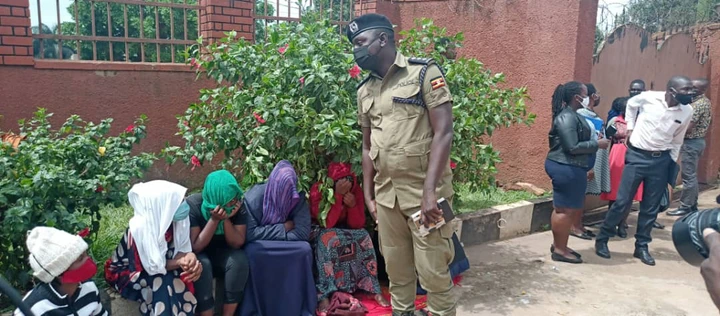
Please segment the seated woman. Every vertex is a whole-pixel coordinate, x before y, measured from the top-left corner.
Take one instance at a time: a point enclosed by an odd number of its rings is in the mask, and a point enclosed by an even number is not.
[[[195,312],[197,301],[194,294],[193,282],[200,278],[203,266],[192,252],[190,237],[190,222],[188,218],[189,208],[183,201],[186,189],[180,185],[161,180],[135,184],[128,193],[129,201],[134,210],[134,214],[129,223],[129,227],[113,255],[105,264],[105,278],[109,285],[116,289],[123,298],[140,302],[140,314],[145,315],[189,315]],[[158,244],[159,239],[165,241]]]
[[[98,270],[94,261],[86,253],[88,246],[81,236],[71,234],[51,227],[39,226],[29,231],[26,241],[26,245],[29,252],[29,262],[34,276],[40,282],[22,299],[25,307],[22,311],[18,309],[14,311],[14,316],[21,316],[28,312],[38,315],[74,315],[83,316],[108,315],[101,302],[100,293],[92,278]]]
[[[297,191],[297,176],[293,167],[288,161],[281,161],[275,167],[266,183],[253,186],[246,192],[243,202],[247,214],[247,243],[245,249],[250,264],[250,273],[241,310],[241,315],[293,315],[305,316],[314,315],[317,300],[312,271],[313,260],[311,247],[308,242],[311,222],[308,204],[303,193]]]
[[[224,283],[224,298],[223,315],[228,316],[235,315],[238,304],[242,299],[249,272],[248,261],[244,251],[240,248],[245,244],[246,230],[246,212],[241,206],[241,200],[243,193],[234,176],[226,170],[219,170],[209,174],[206,179],[202,193],[193,194],[186,199],[190,209],[190,235],[193,250],[202,264],[203,272],[199,280],[195,282],[198,301],[197,313],[201,316],[212,316],[214,311],[213,284],[213,277],[223,277]]]
[[[310,208],[313,221],[311,236],[311,244],[314,250],[317,276],[316,283],[319,302],[318,311],[322,313],[327,311],[329,299],[336,290],[347,293],[353,293],[359,290],[375,294],[375,300],[382,306],[390,306],[382,294],[377,275],[377,261],[370,234],[364,229],[365,223],[365,208],[362,189],[357,181],[356,175],[352,172],[350,164],[332,162],[328,169],[328,177],[333,180],[335,202],[328,211],[320,211],[320,202],[324,199],[319,188],[322,183],[315,183],[310,190]]]

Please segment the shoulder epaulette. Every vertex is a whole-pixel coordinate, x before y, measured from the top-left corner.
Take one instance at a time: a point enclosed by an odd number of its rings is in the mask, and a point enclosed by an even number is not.
[[[437,66],[443,76],[445,76],[444,70],[434,59],[430,58],[422,58],[412,57],[408,59],[408,63],[413,64],[420,65],[424,65],[420,71],[419,76],[419,83],[421,90],[418,94],[416,98],[410,99],[400,99],[394,101],[398,102],[412,104],[414,104],[422,107],[426,107],[423,95],[422,88],[425,78],[429,66],[433,65]]]
[[[416,64],[427,65],[431,64],[435,62],[432,58],[424,58],[410,57],[409,59],[408,57],[408,62],[412,64]]]
[[[371,79],[371,75],[369,75],[365,77],[356,87],[356,89],[359,89],[366,83]]]

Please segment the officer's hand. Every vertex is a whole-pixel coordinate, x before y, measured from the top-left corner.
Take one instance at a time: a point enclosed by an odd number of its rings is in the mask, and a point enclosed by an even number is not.
[[[709,250],[709,257],[701,265],[701,274],[705,281],[707,290],[709,293],[716,307],[720,308],[720,233],[710,228],[706,228],[703,232],[705,242]]]
[[[375,224],[378,224],[377,213],[376,203],[375,200],[373,200],[369,203],[365,203],[367,204],[368,211],[375,222]]]
[[[594,179],[595,175],[594,170],[589,170],[591,171],[588,171],[587,175],[587,179],[588,181],[592,181]]]
[[[423,194],[423,198],[421,206],[421,218],[422,222],[427,229],[431,223],[435,223],[439,221],[442,217],[442,211],[438,207],[437,200],[434,192],[426,192]]]

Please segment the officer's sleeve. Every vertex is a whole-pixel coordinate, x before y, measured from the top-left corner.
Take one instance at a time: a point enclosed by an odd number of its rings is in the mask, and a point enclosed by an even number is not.
[[[422,92],[423,94],[423,99],[428,109],[438,106],[447,102],[452,102],[452,99],[448,85],[438,65],[433,64],[428,67],[424,80]]]
[[[370,122],[370,120],[367,114],[363,112],[363,103],[362,105],[363,97],[364,95],[365,99],[371,98],[363,93],[363,89],[361,88],[358,92],[357,100],[358,114],[358,121],[359,125],[363,128],[369,128],[371,127]],[[365,100],[365,102],[371,102],[371,100]]]

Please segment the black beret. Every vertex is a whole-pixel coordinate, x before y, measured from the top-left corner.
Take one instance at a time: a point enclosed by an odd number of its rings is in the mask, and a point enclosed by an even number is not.
[[[386,29],[392,32],[393,31],[393,27],[391,23],[387,17],[383,15],[372,13],[366,14],[356,18],[349,23],[346,29],[346,34],[350,43],[356,37],[360,34],[368,30],[377,29]]]

